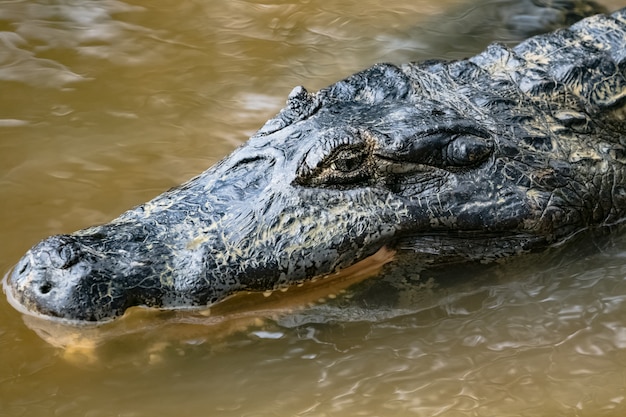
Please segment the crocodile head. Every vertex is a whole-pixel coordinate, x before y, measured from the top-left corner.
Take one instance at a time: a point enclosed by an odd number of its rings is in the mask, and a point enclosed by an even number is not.
[[[506,85],[494,83],[485,69],[467,60],[454,63],[431,62],[402,66],[378,65],[311,95],[302,86],[293,90],[284,109],[240,148],[201,175],[125,213],[109,223],[70,234],[50,237],[28,251],[5,282],[5,290],[20,309],[40,315],[80,321],[105,321],[122,315],[128,307],[140,305],[162,308],[188,308],[208,306],[238,291],[265,291],[287,286],[350,266],[385,247],[414,251],[419,262],[490,260],[554,243],[589,225],[607,220],[624,189],[615,186],[610,147],[584,139],[599,132],[586,114],[571,106],[546,112],[534,99]]]

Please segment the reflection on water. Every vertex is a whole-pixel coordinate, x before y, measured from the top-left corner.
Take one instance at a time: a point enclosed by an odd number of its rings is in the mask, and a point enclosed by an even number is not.
[[[216,340],[197,332],[190,337],[166,336],[171,327],[150,328],[155,320],[137,315],[135,324],[145,320],[146,329],[107,341],[97,363],[69,362],[65,351],[50,345],[25,326],[21,316],[0,297],[0,416],[47,416],[298,415],[309,416],[342,415],[543,416],[547,415],[616,416],[626,413],[626,286],[624,265],[626,238],[622,232],[610,238],[587,236],[561,248],[498,265],[421,273],[392,269],[337,298],[269,320]],[[0,1],[0,274],[4,274],[29,246],[47,235],[70,231],[107,220],[204,170],[240,143],[279,109],[293,86],[304,83],[312,91],[380,60],[397,61],[442,55],[456,58],[485,42],[481,37],[465,39],[474,46],[448,43],[429,26],[415,27],[457,6],[461,1],[430,2],[425,0],[307,2],[255,1],[166,1],[59,0],[53,1]]]

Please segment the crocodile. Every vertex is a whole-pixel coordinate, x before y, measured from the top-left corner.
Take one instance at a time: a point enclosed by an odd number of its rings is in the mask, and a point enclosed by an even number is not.
[[[496,42],[471,58],[453,61],[435,60],[400,65],[378,64],[311,94],[303,86],[293,89],[284,108],[238,149],[202,174],[107,223],[68,234],[49,237],[31,248],[4,281],[5,291],[15,306],[31,314],[77,322],[105,322],[120,316],[132,305],[178,310],[206,307],[241,291],[267,291],[291,286],[350,266],[382,250],[408,251],[417,263],[486,262],[559,244],[585,229],[618,225],[626,217],[626,8],[610,14],[595,15],[552,33],[534,36],[512,48]]]

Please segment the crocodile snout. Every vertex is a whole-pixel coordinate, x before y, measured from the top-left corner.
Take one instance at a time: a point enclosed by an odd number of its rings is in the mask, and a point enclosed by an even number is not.
[[[79,246],[70,236],[53,236],[42,241],[29,250],[17,264],[7,280],[5,290],[8,294],[18,304],[30,311],[57,317],[64,317],[64,307],[72,297],[72,290],[80,280],[88,272],[86,266],[79,262],[82,254]]]
[[[94,314],[93,298],[85,297],[87,293],[108,291],[95,281],[86,277],[93,275],[90,265],[94,263],[89,261],[92,255],[84,251],[78,241],[72,236],[63,235],[49,237],[31,248],[16,265],[4,284],[6,293],[16,306],[21,310],[53,317],[77,319],[91,321],[101,319]],[[87,285],[92,286],[85,291]]]

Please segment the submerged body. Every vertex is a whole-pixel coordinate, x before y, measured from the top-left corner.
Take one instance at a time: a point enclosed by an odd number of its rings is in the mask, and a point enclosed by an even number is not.
[[[302,88],[293,89],[285,109],[235,152],[197,178],[121,215],[110,223],[42,241],[25,255],[6,282],[6,290],[27,312],[73,320],[101,321],[117,317],[133,305],[169,308],[188,308],[208,306],[238,291],[264,291],[288,286],[353,265],[384,247],[414,251],[421,261],[488,260],[550,245],[588,227],[618,223],[626,216],[625,164],[626,100],[626,9],[609,16],[600,15],[580,22],[567,30],[532,38],[512,49],[496,44],[471,59],[453,62],[432,61],[401,66],[377,65],[312,95]]]

